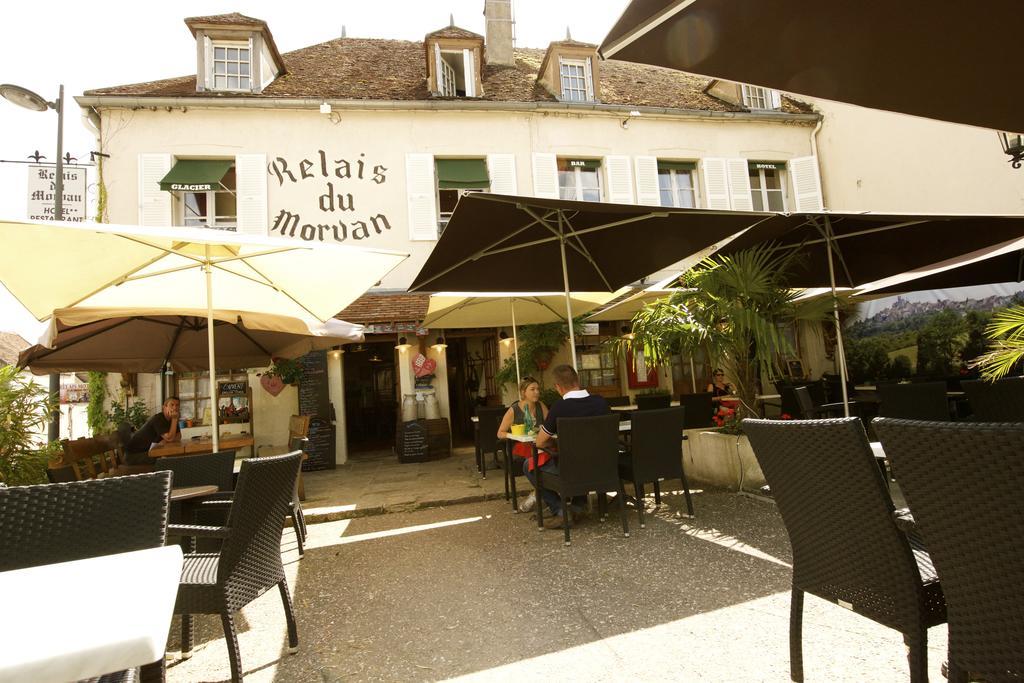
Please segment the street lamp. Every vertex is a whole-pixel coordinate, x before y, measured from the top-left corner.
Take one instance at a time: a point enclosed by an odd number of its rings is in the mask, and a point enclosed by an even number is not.
[[[1011,157],[1009,161],[1015,170],[1020,168],[1024,159],[1024,135],[1017,133],[998,132],[998,134],[1004,153]]]
[[[32,91],[13,84],[0,84],[0,96],[17,105],[33,111],[42,112],[52,109],[57,112],[58,118],[54,195],[54,220],[63,220],[63,134],[64,85],[60,84],[58,96],[55,102],[51,102]],[[49,426],[48,435],[50,441],[55,441],[59,439],[60,410],[55,410]],[[60,387],[60,374],[52,373],[49,378],[49,393],[59,395]]]

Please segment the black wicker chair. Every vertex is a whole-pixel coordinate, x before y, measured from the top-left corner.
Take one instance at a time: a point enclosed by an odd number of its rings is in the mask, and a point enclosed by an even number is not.
[[[630,397],[626,396],[615,396],[606,398],[609,407],[622,407],[631,405],[631,401]]]
[[[671,396],[666,394],[662,395],[640,395],[636,396],[637,411],[655,410],[667,408],[671,406]]]
[[[204,485],[216,485],[219,493],[230,493],[234,486],[234,463],[237,451],[228,450],[207,454],[162,457],[158,459],[154,466],[155,471],[167,470],[173,472],[173,482],[175,487],[188,487]]]
[[[644,486],[646,482],[653,482],[656,504],[660,505],[661,501],[659,479],[679,479],[683,487],[689,516],[694,516],[691,495],[683,465],[681,448],[685,409],[680,407],[648,411],[636,411],[632,418],[630,446],[628,451],[619,458],[619,477],[633,483],[640,525],[644,529]]]
[[[595,417],[559,418],[557,423],[558,441],[558,473],[552,473],[537,469],[537,487],[556,492],[562,501],[564,538],[566,546],[570,544],[570,519],[572,515],[568,514],[570,498],[594,491],[600,494],[615,490],[622,502],[625,497],[623,485],[618,473],[619,433],[619,420],[618,415],[611,414]],[[537,496],[537,519],[539,528],[543,529],[543,503],[539,490]],[[627,513],[623,502],[619,504],[624,534],[629,537]],[[604,496],[598,495],[601,519],[606,515]]]
[[[232,681],[242,681],[242,672],[239,649],[234,623],[234,613],[276,585],[280,592],[287,620],[290,653],[297,651],[298,637],[293,608],[281,558],[281,539],[284,520],[294,493],[302,453],[297,451],[285,455],[243,460],[227,523],[225,527],[171,525],[167,531],[175,535],[224,539],[219,554],[186,554],[175,610],[181,617],[181,643],[183,658],[191,656],[194,614],[220,614],[228,649]]]
[[[708,392],[685,394],[680,395],[680,406],[684,408],[684,414],[685,420],[684,429],[696,429],[710,427],[712,423],[712,417],[715,411],[712,393]]]
[[[155,473],[35,486],[0,488],[0,571],[11,570],[159,547],[165,544],[171,482],[170,472]],[[164,677],[164,659],[141,667],[141,679],[159,681]],[[134,670],[101,677],[102,682],[135,680]]]
[[[1020,541],[1024,520],[1020,497],[1024,482],[1024,424],[970,423],[941,424],[878,418],[874,424],[914,518],[915,526],[927,544],[947,599],[949,644],[948,663],[950,683],[967,683],[967,671],[987,682],[1024,680],[1024,564],[1021,560]]]
[[[880,399],[879,416],[934,421],[948,421],[952,418],[946,393],[947,389],[945,381],[907,384],[878,384],[878,391]]]
[[[910,680],[914,683],[927,681],[927,629],[947,620],[942,591],[926,551],[897,528],[893,517],[894,507],[871,450],[861,421],[857,417],[831,420],[793,421],[743,420],[744,427],[788,531],[793,553],[793,577],[790,624],[791,677],[795,681],[803,681],[802,644],[801,640],[803,597],[805,592],[836,603],[902,633],[909,650]]]
[[[973,420],[981,422],[1024,422],[1024,378],[1007,378],[992,383],[981,380],[965,380],[960,383],[967,397],[974,415]]]
[[[498,454],[504,446],[503,442],[497,437],[498,428],[507,409],[505,406],[487,407],[481,406],[476,409],[476,414],[479,420],[476,438],[476,446],[477,466],[482,478],[486,479],[487,464],[486,459],[489,454],[497,465]]]

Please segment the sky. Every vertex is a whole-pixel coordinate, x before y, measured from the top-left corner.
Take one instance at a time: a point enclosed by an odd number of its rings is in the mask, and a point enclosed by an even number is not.
[[[89,161],[89,151],[97,149],[93,138],[81,123],[80,110],[72,98],[88,89],[180,76],[195,72],[195,42],[183,20],[187,17],[235,12],[266,20],[281,53],[340,37],[343,25],[349,37],[421,40],[425,34],[448,25],[451,14],[456,25],[483,35],[485,31],[483,13],[484,0],[399,0],[368,2],[337,0],[333,2],[240,0],[231,3],[182,0],[164,3],[95,0],[87,3],[34,0],[5,4],[0,35],[0,82],[23,86],[54,102],[60,84],[65,85],[64,150],[81,161]],[[517,47],[545,47],[552,41],[564,39],[568,27],[574,39],[599,44],[624,9],[629,0],[514,0]],[[57,120],[55,112],[33,112],[0,99],[0,161],[24,161],[37,150],[51,162],[55,159]],[[24,164],[0,163],[0,218],[20,220],[27,216],[27,170]],[[39,335],[39,324],[0,287],[0,331],[14,331],[33,342]],[[89,171],[90,192],[95,195],[94,175]]]

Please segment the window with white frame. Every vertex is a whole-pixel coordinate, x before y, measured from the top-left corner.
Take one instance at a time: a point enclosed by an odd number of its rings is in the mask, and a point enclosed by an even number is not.
[[[445,50],[435,43],[434,48],[434,60],[436,75],[436,94],[445,97],[477,97],[475,69],[476,50],[472,49]]]
[[[750,109],[757,110],[769,110],[778,109],[781,104],[780,97],[778,91],[762,87],[746,85],[741,85],[741,92],[743,105]]]
[[[591,159],[558,159],[557,163],[559,184],[559,195],[561,199],[599,202],[602,201],[602,187],[600,175],[600,161]]]
[[[698,204],[697,187],[695,174],[696,164],[692,162],[675,162],[658,160],[658,175],[661,206],[683,208],[696,208]]]
[[[593,88],[591,71],[588,59],[576,59],[560,58],[559,64],[561,87],[561,100],[572,102],[584,102],[593,100]]]
[[[207,191],[188,191],[175,193],[180,200],[181,225],[192,227],[201,227],[235,231],[237,227],[237,203],[235,170],[233,165],[222,178],[218,189]]]
[[[485,158],[463,159],[435,159],[436,174],[438,187],[438,212],[439,234],[443,231],[450,219],[460,198],[472,192],[485,192],[490,190],[490,182]]]
[[[750,162],[748,168],[753,206],[754,211],[769,211],[782,212],[786,210],[785,193],[785,162]]]
[[[213,45],[212,76],[211,82],[214,90],[227,90],[246,91],[251,90],[251,64],[249,42],[227,42],[215,41]]]

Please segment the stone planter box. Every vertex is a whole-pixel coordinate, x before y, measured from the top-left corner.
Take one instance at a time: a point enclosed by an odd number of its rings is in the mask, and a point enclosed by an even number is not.
[[[687,430],[688,439],[683,444],[684,464],[688,479],[693,483],[735,490],[756,491],[766,483],[746,435],[732,435],[709,431]]]

